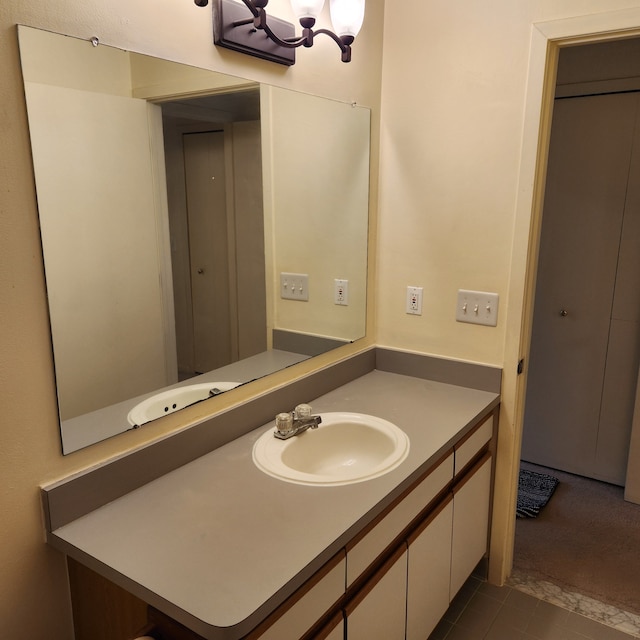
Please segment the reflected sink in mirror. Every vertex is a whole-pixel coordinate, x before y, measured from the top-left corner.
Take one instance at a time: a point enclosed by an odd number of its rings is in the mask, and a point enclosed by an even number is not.
[[[185,386],[165,391],[154,395],[137,404],[129,413],[127,417],[129,422],[133,426],[140,426],[146,423],[184,408],[188,406],[230,390],[240,385],[240,382],[210,382]]]
[[[378,417],[357,413],[329,412],[321,413],[322,423],[315,429],[309,429],[287,440],[275,439],[273,430],[269,430],[255,444],[253,450],[253,461],[260,470],[272,476],[287,482],[319,486],[337,486],[365,481],[382,476],[396,468],[405,460],[409,452],[409,437],[395,425]]]

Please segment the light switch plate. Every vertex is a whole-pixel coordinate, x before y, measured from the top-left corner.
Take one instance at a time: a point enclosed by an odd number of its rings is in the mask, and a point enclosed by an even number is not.
[[[499,295],[495,293],[467,290],[458,290],[456,312],[456,321],[461,322],[491,326],[497,326],[497,322]]]
[[[291,273],[287,272],[282,272],[280,275],[280,290],[281,298],[286,299],[302,301],[309,301],[309,289],[308,274]]]

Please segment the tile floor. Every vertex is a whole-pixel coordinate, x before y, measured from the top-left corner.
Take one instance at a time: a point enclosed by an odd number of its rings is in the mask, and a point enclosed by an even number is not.
[[[540,599],[509,586],[495,587],[476,577],[472,576],[456,597],[441,622],[431,635],[429,640],[626,640],[635,637]]]

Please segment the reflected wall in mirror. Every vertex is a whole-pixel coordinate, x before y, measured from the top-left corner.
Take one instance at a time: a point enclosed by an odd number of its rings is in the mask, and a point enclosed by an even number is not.
[[[370,114],[367,109],[225,75],[21,26],[19,39],[33,156],[49,306],[63,450],[66,454],[361,337],[365,335]],[[281,273],[308,275],[308,302],[282,298]],[[335,304],[335,279],[348,280],[348,305]]]

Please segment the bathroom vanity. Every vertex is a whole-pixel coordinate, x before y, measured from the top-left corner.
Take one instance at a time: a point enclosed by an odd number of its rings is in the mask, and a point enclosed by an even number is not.
[[[425,372],[412,366],[390,366],[379,350],[356,356],[358,370],[339,364],[260,403],[281,402],[291,393],[297,402],[310,402],[315,413],[342,411],[373,415],[394,424],[407,434],[411,445],[404,461],[388,473],[363,482],[334,486],[300,485],[266,475],[252,462],[252,448],[265,431],[273,430],[273,421],[262,423],[210,451],[192,451],[193,460],[165,472],[162,468],[172,444],[166,440],[157,453],[158,477],[150,477],[146,465],[154,463],[153,451],[140,452],[43,489],[49,543],[69,557],[77,639],[100,636],[105,627],[119,628],[123,640],[147,633],[161,640],[206,639],[217,640],[376,639],[424,639],[429,635],[468,576],[487,553],[499,392],[428,379]],[[203,433],[232,424],[238,407],[202,425]],[[120,488],[105,492],[105,482],[118,476]],[[274,414],[294,406],[276,406]]]

